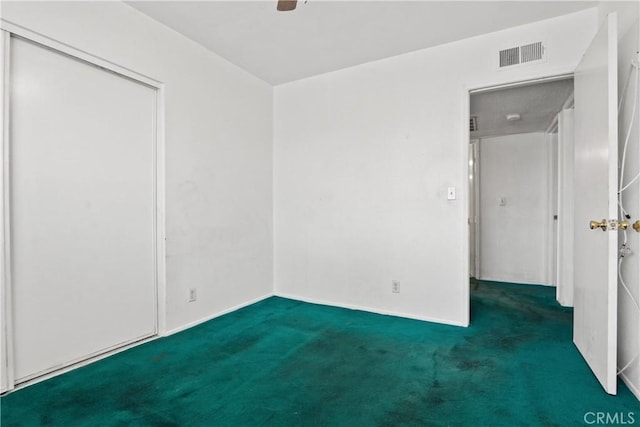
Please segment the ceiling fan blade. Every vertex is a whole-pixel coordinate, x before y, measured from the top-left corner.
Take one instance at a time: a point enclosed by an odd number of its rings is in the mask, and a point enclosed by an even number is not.
[[[278,0],[277,6],[277,10],[280,11],[288,11],[293,10],[295,9],[297,4],[297,0]]]

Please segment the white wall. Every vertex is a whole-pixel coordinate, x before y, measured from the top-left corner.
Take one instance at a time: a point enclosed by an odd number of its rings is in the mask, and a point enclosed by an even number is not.
[[[386,59],[276,87],[274,134],[275,289],[277,294],[310,300],[457,324],[466,324],[468,320],[468,243],[467,214],[468,104],[465,95],[467,89],[573,71],[596,31],[597,11],[592,9],[582,12]],[[547,62],[498,71],[495,62],[498,48],[545,39],[548,56]],[[457,200],[447,201],[446,190],[454,185],[458,190]],[[401,281],[401,294],[391,294],[391,280]]]
[[[631,298],[620,285],[618,295],[618,364],[620,368],[636,357],[631,366],[621,374],[622,378],[640,400],[640,358],[638,354],[640,350],[640,315]],[[633,25],[627,27],[625,32],[620,31],[619,50],[619,95],[623,95],[623,90],[629,74],[632,59],[638,60],[637,54],[640,44],[640,29],[638,17],[638,4],[635,3],[635,15],[636,19]],[[631,229],[627,232],[628,246],[633,253],[624,259],[621,270],[623,279],[637,302],[640,296],[640,235]],[[634,123],[630,134],[623,183],[628,183],[636,174],[640,173],[640,153],[639,112],[636,108]],[[634,90],[638,90],[635,83],[636,71],[631,74],[631,81],[626,91],[626,101],[624,107],[620,113],[619,130],[620,157],[622,155],[623,146],[631,121],[633,108]],[[640,219],[640,186],[636,183],[623,193],[623,205],[631,216],[633,222]],[[632,11],[625,11],[627,16],[634,16]],[[620,243],[624,242],[621,235]]]
[[[120,2],[78,2],[58,3],[4,2],[2,18],[162,82],[166,89],[166,164],[167,330],[171,331],[272,293],[272,132],[273,88],[193,42]],[[197,288],[198,300],[188,304],[188,288]]]
[[[550,146],[545,133],[530,133],[480,139],[480,279],[518,283],[541,284],[549,284],[553,282],[548,274],[549,268],[549,218],[551,214],[549,203],[550,157]],[[504,197],[504,206],[499,202]]]

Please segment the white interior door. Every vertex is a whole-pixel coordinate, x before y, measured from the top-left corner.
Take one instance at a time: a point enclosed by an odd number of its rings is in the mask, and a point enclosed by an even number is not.
[[[574,326],[574,342],[597,378],[609,394],[616,394],[617,309],[617,232],[613,226],[604,231],[589,228],[590,220],[607,220],[617,219],[617,187],[618,183],[617,160],[617,34],[615,14],[611,14],[588,48],[575,73],[575,217],[574,226],[575,251]]]
[[[10,202],[14,356],[16,384],[117,347],[155,334],[156,325],[154,164],[155,90],[140,83],[22,39],[12,37],[10,45],[10,178],[11,198]]]
[[[551,226],[549,244],[549,259],[550,271],[548,283],[557,287],[558,258],[558,204],[558,132],[547,134],[549,140],[550,148],[550,175],[549,179],[550,189],[549,193],[550,195],[549,205],[550,209],[549,217]]]
[[[559,173],[558,179],[559,183],[558,219],[559,225],[558,254],[558,273],[556,298],[561,305],[573,307],[574,269],[574,158],[574,109],[563,109],[558,115]]]

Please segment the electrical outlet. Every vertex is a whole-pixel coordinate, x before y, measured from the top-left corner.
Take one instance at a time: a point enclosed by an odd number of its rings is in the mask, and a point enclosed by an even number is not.
[[[197,299],[197,293],[196,288],[191,288],[189,291],[189,298],[188,302],[195,302]]]
[[[392,293],[400,293],[400,282],[398,281],[392,281]]]

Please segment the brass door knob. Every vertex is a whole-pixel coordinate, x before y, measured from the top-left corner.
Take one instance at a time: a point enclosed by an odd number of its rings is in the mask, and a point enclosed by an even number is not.
[[[640,220],[638,220],[633,223],[632,227],[636,232],[640,232]]]
[[[618,224],[618,229],[623,230],[627,230],[629,227],[629,222],[627,221],[619,221]]]
[[[590,225],[589,223],[590,229],[592,229],[593,230],[597,228],[601,228],[603,232],[607,230],[607,220],[605,219],[600,220],[602,221],[590,221]]]

